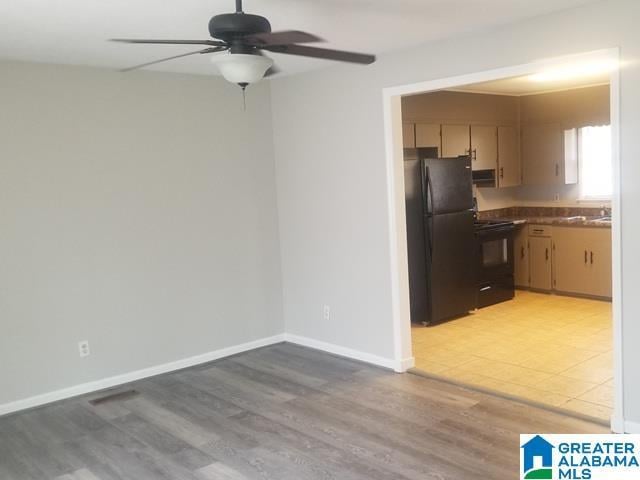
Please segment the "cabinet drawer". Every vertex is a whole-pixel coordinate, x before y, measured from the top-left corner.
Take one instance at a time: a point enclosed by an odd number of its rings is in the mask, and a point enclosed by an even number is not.
[[[548,225],[528,225],[529,231],[529,236],[546,237],[550,237],[552,234],[552,226]]]

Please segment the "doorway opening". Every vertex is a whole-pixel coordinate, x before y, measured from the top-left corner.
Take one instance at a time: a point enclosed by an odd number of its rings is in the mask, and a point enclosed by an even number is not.
[[[384,92],[391,216],[396,355],[407,368],[413,365],[425,374],[601,420],[610,420],[614,431],[620,431],[622,406],[619,275],[620,271],[617,50],[607,50],[543,61],[525,65],[389,89]]]

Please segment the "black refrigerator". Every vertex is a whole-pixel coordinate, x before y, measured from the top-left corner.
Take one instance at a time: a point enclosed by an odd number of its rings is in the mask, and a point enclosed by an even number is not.
[[[437,149],[405,149],[404,167],[405,179],[405,196],[411,315],[412,322],[427,325],[463,315],[476,308],[477,291],[471,159],[467,156],[452,158],[437,158]]]

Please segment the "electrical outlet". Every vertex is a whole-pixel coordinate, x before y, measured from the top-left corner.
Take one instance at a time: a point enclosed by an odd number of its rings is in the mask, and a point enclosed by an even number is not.
[[[78,343],[78,348],[80,357],[86,357],[90,355],[90,350],[89,343],[87,340],[83,340]]]
[[[559,193],[555,193],[554,196],[554,200],[555,202],[559,202],[560,200],[560,195]]]
[[[329,321],[331,317],[331,311],[330,306],[326,305],[324,305],[323,308],[323,318],[325,321]]]

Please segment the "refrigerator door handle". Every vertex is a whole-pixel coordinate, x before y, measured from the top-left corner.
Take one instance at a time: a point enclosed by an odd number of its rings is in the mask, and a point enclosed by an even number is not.
[[[433,214],[432,210],[433,206],[433,193],[431,179],[428,166],[425,169],[425,174],[427,182],[427,210],[428,220],[430,224],[428,226],[428,230],[429,239],[428,237],[430,258],[434,257],[433,256],[433,247],[434,231],[433,233],[434,223],[431,217]]]
[[[428,165],[424,167],[426,183],[425,187],[426,191],[425,200],[426,205],[425,206],[425,211],[426,215],[431,215],[433,214],[432,210],[433,206],[433,195],[431,179]]]

